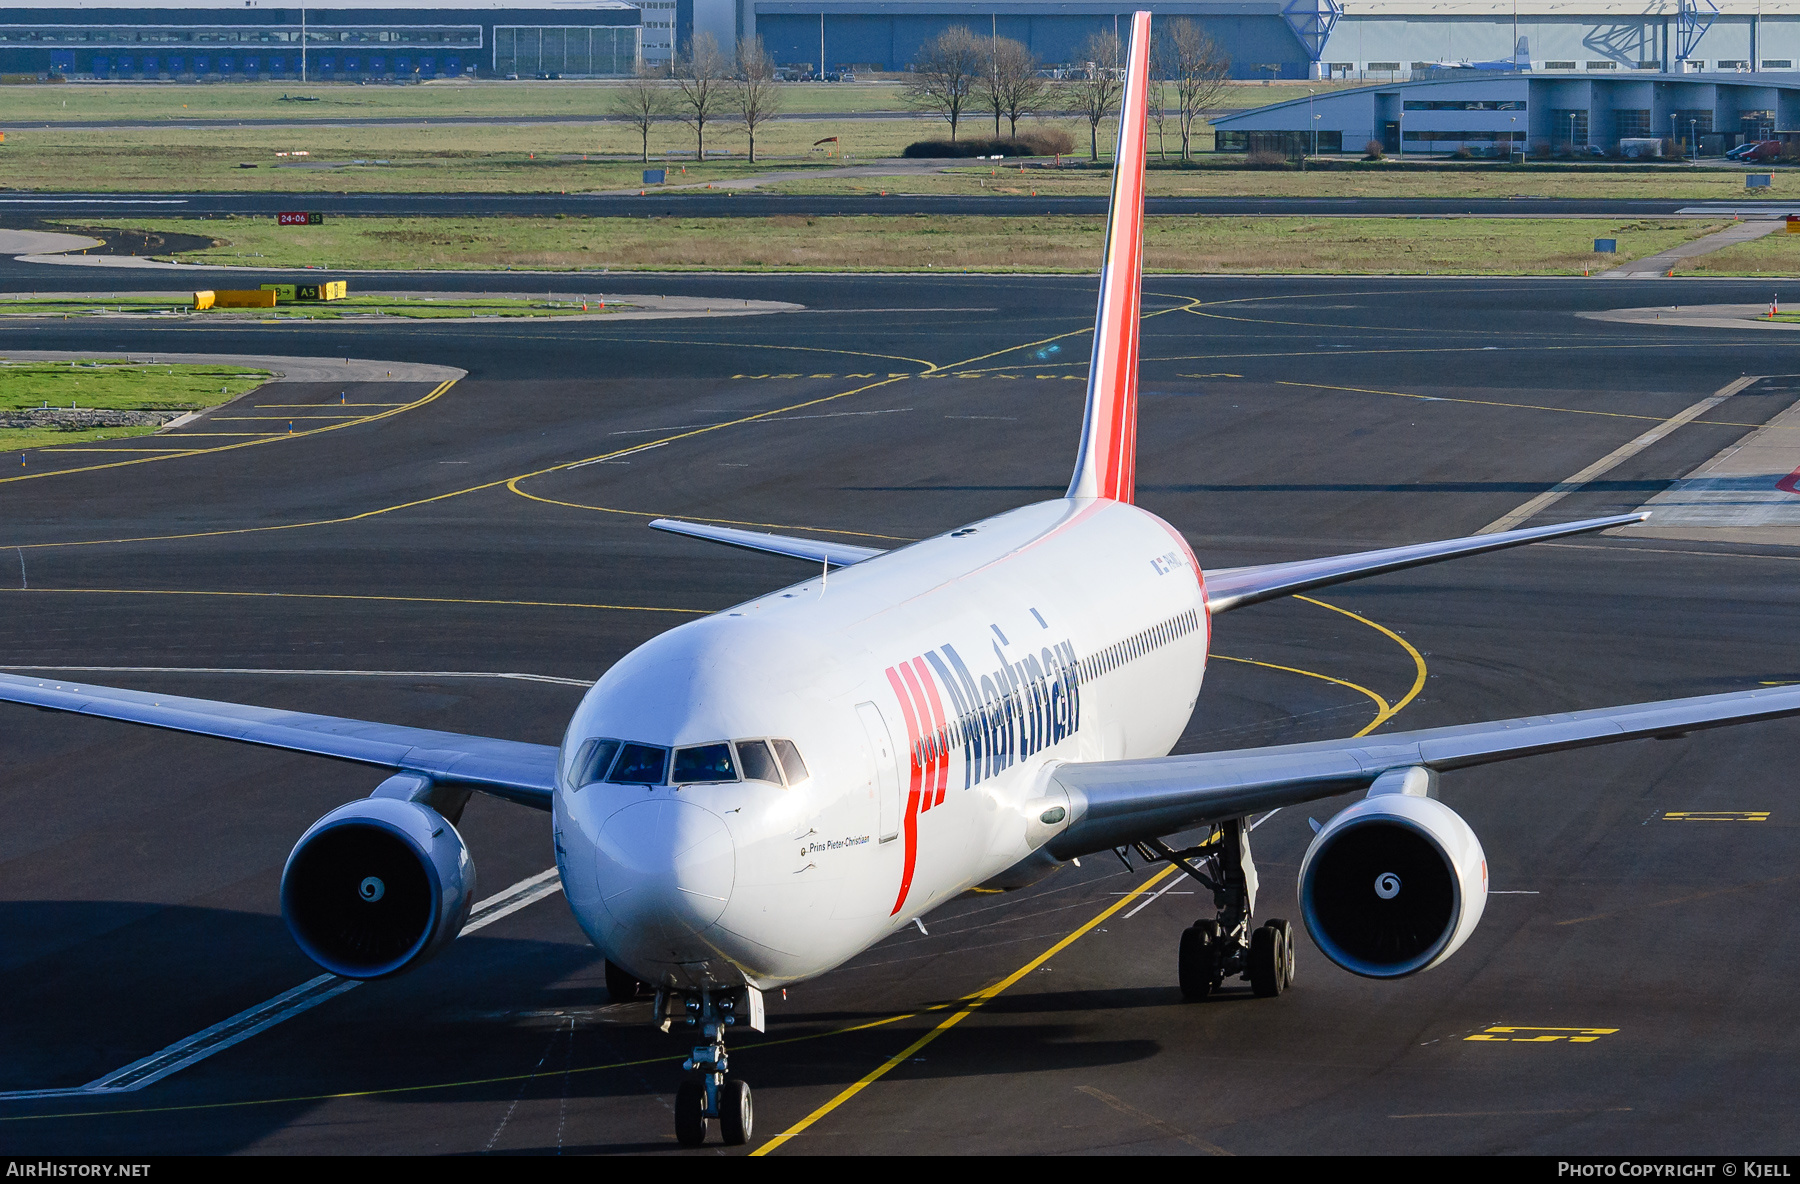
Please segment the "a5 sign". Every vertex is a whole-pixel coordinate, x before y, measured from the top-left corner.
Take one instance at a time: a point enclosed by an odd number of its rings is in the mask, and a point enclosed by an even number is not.
[[[300,211],[298,212],[278,212],[277,217],[278,225],[286,226],[323,224],[323,214],[319,212],[312,212]]]

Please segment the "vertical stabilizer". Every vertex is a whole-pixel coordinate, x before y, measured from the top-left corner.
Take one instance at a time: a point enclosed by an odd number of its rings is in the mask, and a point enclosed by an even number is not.
[[[1080,454],[1068,496],[1130,501],[1134,500],[1147,104],[1147,84],[1151,13],[1138,11],[1133,16],[1115,154],[1115,165]]]

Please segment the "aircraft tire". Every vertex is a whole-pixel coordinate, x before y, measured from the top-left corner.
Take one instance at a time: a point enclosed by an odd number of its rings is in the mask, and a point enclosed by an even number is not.
[[[1218,983],[1217,960],[1218,925],[1216,921],[1202,920],[1182,932],[1178,949],[1178,982],[1183,997],[1188,1001],[1200,1001],[1209,996]]]
[[[727,1077],[719,1096],[720,1127],[722,1140],[726,1145],[741,1146],[748,1142],[753,1133],[753,1107],[751,1091],[747,1083],[735,1077]]]
[[[1272,919],[1265,923],[1265,927],[1275,930],[1279,936],[1278,940],[1281,963],[1281,982],[1283,991],[1292,987],[1295,980],[1296,970],[1292,923],[1282,919]]]
[[[690,1078],[682,1081],[677,1090],[675,1101],[675,1124],[678,1143],[685,1147],[697,1147],[706,1143],[707,1121],[705,1115],[705,1091],[702,1081]]]
[[[1284,979],[1281,935],[1278,930],[1265,926],[1252,931],[1248,959],[1248,975],[1254,996],[1267,998],[1278,996],[1283,989]]]

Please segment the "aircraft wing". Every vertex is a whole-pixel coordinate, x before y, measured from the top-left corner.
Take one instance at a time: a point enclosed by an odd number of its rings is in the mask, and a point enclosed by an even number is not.
[[[1574,712],[1313,743],[1123,761],[1070,763],[1056,766],[1052,778],[1070,794],[1073,823],[1046,844],[1051,853],[1063,859],[1368,787],[1385,771],[1416,767],[1445,771],[1539,754],[1634,739],[1675,737],[1699,730],[1800,714],[1800,685],[1734,692]]]
[[[550,810],[557,753],[556,747],[214,701],[0,674],[0,701],[31,705],[41,709],[110,719],[310,754],[399,771],[420,773],[444,784],[463,786],[545,810]]]
[[[835,567],[846,567],[886,553],[884,549],[818,541],[790,536],[657,518],[647,523],[651,528],[755,551],[808,560],[816,564],[829,564]]]
[[[1646,511],[1627,514],[1293,562],[1205,571],[1208,612],[1214,614],[1311,589],[1374,575],[1571,535],[1588,533],[1642,521],[1649,516]]]

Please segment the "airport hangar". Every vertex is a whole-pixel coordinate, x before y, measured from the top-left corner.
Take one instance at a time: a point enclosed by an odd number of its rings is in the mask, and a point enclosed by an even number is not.
[[[506,5],[487,0],[387,0],[361,5],[349,0],[318,7],[288,7],[259,0],[191,0],[136,7],[113,0],[65,0],[54,7],[13,7],[0,14],[0,73],[100,80],[234,81],[264,79],[319,81],[423,80],[468,76],[615,77],[633,72],[641,52],[667,59],[673,40],[674,0],[583,0]]]
[[[1369,142],[1380,142],[1386,152],[1432,154],[1466,149],[1480,155],[1502,155],[1546,146],[1556,151],[1571,145],[1611,151],[1623,140],[1665,138],[1712,156],[1747,140],[1787,139],[1782,129],[1800,128],[1800,75],[1694,74],[1646,73],[1619,77],[1448,70],[1449,77],[1321,92],[1315,96],[1212,118],[1218,151],[1270,149],[1289,153],[1359,151]]]

